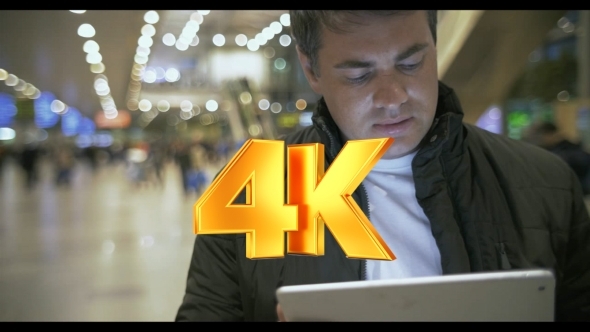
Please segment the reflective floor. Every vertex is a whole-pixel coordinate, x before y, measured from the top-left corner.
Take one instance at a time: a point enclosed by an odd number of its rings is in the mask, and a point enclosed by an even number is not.
[[[16,163],[10,162],[3,168],[0,180],[0,321],[172,321],[181,302],[194,238],[192,230],[192,208],[197,196],[184,197],[179,172],[175,164],[169,163],[165,168],[164,184],[160,187],[154,184],[142,187],[134,187],[127,178],[125,165],[105,166],[94,173],[84,164],[77,164],[71,188],[56,187],[53,182],[53,170],[48,160],[41,165],[40,184],[30,192],[24,188],[24,175]]]
[[[41,166],[40,184],[30,192],[24,188],[24,175],[16,163],[10,161],[2,170],[0,177],[0,321],[173,321],[184,292],[186,276],[195,236],[192,231],[192,208],[197,196],[184,197],[179,170],[175,164],[169,162],[165,168],[163,185],[152,184],[137,188],[130,182],[124,165],[105,166],[94,172],[84,164],[77,164],[71,188],[55,187],[53,179],[53,168],[47,159]],[[209,175],[213,176],[217,169],[209,169]]]

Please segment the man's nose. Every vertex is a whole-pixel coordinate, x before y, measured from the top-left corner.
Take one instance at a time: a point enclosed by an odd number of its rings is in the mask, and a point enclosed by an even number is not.
[[[376,81],[376,89],[373,96],[373,101],[376,108],[387,110],[396,110],[409,99],[405,87],[396,75],[389,74],[387,75],[379,75]]]

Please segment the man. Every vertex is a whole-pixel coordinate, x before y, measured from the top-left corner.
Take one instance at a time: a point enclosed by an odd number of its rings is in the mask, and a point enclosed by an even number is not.
[[[581,144],[574,143],[567,139],[558,129],[554,123],[544,121],[535,124],[530,127],[526,136],[526,140],[543,148],[561,157],[575,172],[581,184],[584,195],[590,194],[590,154],[584,150]]]
[[[462,123],[463,114],[459,102],[451,89],[438,81],[436,53],[436,11],[412,11],[386,12],[291,11],[291,25],[300,61],[311,87],[322,96],[311,126],[286,138],[285,145],[319,142],[325,145],[326,170],[347,140],[392,137],[396,140],[352,196],[397,257],[395,261],[370,261],[347,258],[329,231],[325,231],[325,255],[318,257],[286,255],[284,259],[250,260],[245,255],[245,235],[199,235],[196,239],[185,296],[175,320],[275,321],[279,319],[275,291],[280,286],[375,279],[441,275],[540,267],[553,269],[557,279],[556,320],[584,320],[590,315],[590,221],[575,174],[557,157],[531,145],[511,140]]]

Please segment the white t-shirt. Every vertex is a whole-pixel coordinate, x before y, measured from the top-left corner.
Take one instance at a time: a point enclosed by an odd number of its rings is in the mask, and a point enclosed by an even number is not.
[[[430,223],[416,199],[411,163],[416,153],[399,158],[388,160],[380,160],[371,171],[363,182],[368,194],[370,220],[396,257],[394,261],[367,260],[367,279],[370,280],[442,275],[442,270],[440,260],[440,253],[431,231]]]

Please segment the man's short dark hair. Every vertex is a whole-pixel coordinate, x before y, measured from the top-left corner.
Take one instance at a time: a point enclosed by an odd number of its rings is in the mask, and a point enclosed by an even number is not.
[[[331,31],[338,32],[347,32],[346,27],[356,24],[351,18],[356,16],[373,15],[384,16],[406,14],[412,12],[407,10],[352,10],[348,11],[340,10],[291,10],[290,15],[292,36],[300,50],[304,54],[310,59],[312,69],[315,75],[319,77],[318,64],[318,52],[322,45],[321,36],[322,28],[325,27]],[[437,10],[427,10],[428,23],[433,37],[434,43],[436,44]]]

